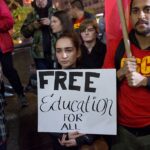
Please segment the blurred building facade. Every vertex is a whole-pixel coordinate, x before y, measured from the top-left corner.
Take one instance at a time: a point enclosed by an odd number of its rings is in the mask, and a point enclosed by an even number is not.
[[[102,13],[104,12],[104,0],[82,0],[83,3],[85,7],[85,9],[95,14]],[[57,9],[62,9],[70,7],[69,6],[69,2],[72,0],[53,0],[54,7],[59,8]]]
[[[82,1],[84,5],[86,10],[95,14],[102,13],[104,12],[104,0],[82,0]],[[53,7],[57,8],[58,9],[65,9],[69,7],[69,5],[70,1],[73,1],[71,0],[52,0],[53,2]],[[34,0],[22,0],[24,5],[30,5],[30,3]]]

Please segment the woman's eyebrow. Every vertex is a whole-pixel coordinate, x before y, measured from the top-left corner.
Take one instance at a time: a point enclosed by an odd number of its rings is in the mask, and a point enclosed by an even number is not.
[[[55,48],[58,49],[69,49],[74,47],[57,47],[59,48]]]

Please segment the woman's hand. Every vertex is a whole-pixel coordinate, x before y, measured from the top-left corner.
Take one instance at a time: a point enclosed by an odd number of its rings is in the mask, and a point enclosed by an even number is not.
[[[77,146],[76,138],[80,137],[81,136],[85,134],[82,134],[77,131],[73,132],[69,132],[67,136],[67,134],[63,134],[62,138],[57,140],[59,141],[59,143],[63,146],[69,147],[76,146]]]
[[[77,144],[75,139],[68,139],[67,141],[66,137],[67,139],[67,135],[65,134],[64,133],[61,139],[58,139],[58,140],[60,144],[60,145],[68,147],[76,146]]]
[[[83,134],[82,134],[77,131],[73,132],[69,132],[68,134],[68,138],[71,139],[75,139],[80,136],[85,135]]]

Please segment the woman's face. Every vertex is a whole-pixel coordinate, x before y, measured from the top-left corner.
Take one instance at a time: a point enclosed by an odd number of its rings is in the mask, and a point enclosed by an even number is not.
[[[79,56],[78,51],[75,47],[71,39],[67,37],[62,37],[64,38],[59,38],[61,39],[57,40],[56,45],[56,57],[57,59],[59,64],[61,65],[62,69],[70,68],[74,68],[76,67],[76,63],[77,59]]]
[[[51,22],[50,25],[53,33],[57,33],[62,31],[63,29],[61,22],[57,17],[53,16],[52,15],[50,22]]]

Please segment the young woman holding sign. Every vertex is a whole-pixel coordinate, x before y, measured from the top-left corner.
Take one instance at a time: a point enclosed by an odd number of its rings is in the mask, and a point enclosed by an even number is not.
[[[55,49],[56,47],[56,58],[62,69],[73,69],[80,68],[79,63],[79,59],[81,55],[79,38],[76,33],[65,33],[61,35],[56,42]],[[83,145],[91,145],[95,138],[95,136],[93,135],[88,135],[82,134],[77,131],[73,132],[71,132],[64,134],[63,133],[53,134],[53,144],[54,150],[81,150]]]
[[[77,131],[73,132],[71,132],[63,134],[62,133],[58,134],[60,133],[52,134],[54,135],[53,142],[54,150],[101,150],[102,147],[103,149],[104,150],[108,149],[107,148],[107,146],[103,138],[99,137],[95,136],[97,135],[92,135],[82,134]],[[81,51],[80,48],[80,43],[78,35],[75,33],[64,33],[57,39],[55,47],[56,49],[56,58],[58,62],[62,69],[81,69],[82,67],[79,62],[80,62]]]

